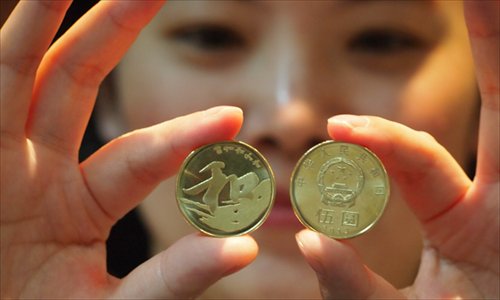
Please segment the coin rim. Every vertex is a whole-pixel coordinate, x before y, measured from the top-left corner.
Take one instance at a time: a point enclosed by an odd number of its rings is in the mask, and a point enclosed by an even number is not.
[[[176,180],[176,191],[175,193],[177,205],[183,216],[183,218],[186,222],[199,231],[213,237],[223,238],[228,237],[245,235],[258,229],[266,220],[269,216],[274,205],[275,197],[276,194],[275,179],[274,173],[266,158],[255,148],[245,142],[228,140],[229,141],[223,141],[207,144],[197,148],[191,152],[185,159],[179,169]],[[268,172],[271,180],[271,201],[263,217],[253,226],[241,232],[224,234],[218,234],[202,228],[189,218],[182,207],[180,201],[180,181],[183,176],[183,172],[182,172],[192,159],[199,153],[208,148],[220,144],[229,144],[240,145],[252,151],[262,161]]]
[[[312,147],[303,154],[296,164],[290,178],[289,191],[293,210],[295,215],[302,224],[307,228],[316,232],[318,232],[335,239],[350,239],[361,235],[372,229],[382,216],[386,208],[390,195],[390,181],[386,170],[381,160],[376,154],[366,147],[356,144],[350,143],[331,140],[327,140]],[[296,201],[294,194],[294,183],[296,175],[302,163],[312,151],[329,144],[343,144],[360,148],[366,151],[375,157],[376,161],[380,166],[383,172],[384,180],[387,186],[387,191],[381,211],[372,223],[360,231],[353,234],[340,236],[328,234],[317,229],[308,223],[302,215]]]

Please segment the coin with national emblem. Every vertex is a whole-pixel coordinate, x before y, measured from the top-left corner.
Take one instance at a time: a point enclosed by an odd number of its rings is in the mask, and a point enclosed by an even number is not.
[[[349,238],[357,236],[372,228],[382,215],[388,199],[390,190],[388,176],[380,160],[369,150],[361,146],[342,142],[326,141],[311,148],[298,162],[291,177],[290,194],[295,214],[306,227],[337,239]]]

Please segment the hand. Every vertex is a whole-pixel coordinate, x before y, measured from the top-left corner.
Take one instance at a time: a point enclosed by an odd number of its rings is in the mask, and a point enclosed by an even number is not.
[[[82,164],[78,163],[78,149],[95,100],[99,84],[107,73],[114,67],[142,28],[163,4],[158,1],[105,1],[98,4],[58,41],[47,49],[69,5],[69,1],[21,1],[3,27],[1,33],[1,231],[1,298],[102,298],[107,297],[126,298],[178,298],[195,297],[216,280],[250,263],[257,254],[256,243],[249,237],[219,239],[193,235],[183,238],[170,248],[139,267],[122,281],[107,275],[105,245],[111,226],[128,211],[134,207],[162,180],[176,172],[183,157],[194,148],[206,143],[233,138],[241,126],[242,114],[238,108],[220,107],[183,117],[125,135],[109,143]]]
[[[423,299],[462,298],[481,298],[496,299],[500,297],[499,284],[499,196],[500,145],[499,136],[500,125],[499,108],[499,1],[466,1],[465,6],[467,23],[475,60],[482,101],[476,176],[472,183],[452,156],[428,134],[414,131],[404,126],[375,117],[340,116],[332,118],[328,125],[329,134],[336,140],[365,145],[379,156],[387,168],[388,172],[402,191],[404,197],[420,221],[424,232],[424,245],[419,272],[412,286],[399,291],[365,266],[348,243],[333,240],[307,230],[300,232],[297,236],[298,243],[306,259],[317,273],[323,296],[327,298],[347,299],[416,298]]]

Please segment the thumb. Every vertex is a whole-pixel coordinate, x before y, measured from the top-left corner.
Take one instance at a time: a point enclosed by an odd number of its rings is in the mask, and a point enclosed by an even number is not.
[[[364,265],[354,249],[350,247],[347,243],[334,240],[315,232],[306,229],[299,232],[296,237],[300,249],[307,261],[316,272],[319,282],[323,298],[328,299],[401,299],[405,297],[381,277],[370,270]]]
[[[149,299],[153,298],[172,299],[178,299],[195,298],[211,285],[223,277],[237,271],[246,266],[254,260],[259,249],[254,239],[249,236],[234,237],[221,239],[196,234],[192,234],[183,238],[166,250],[141,265],[124,278],[112,297],[120,299],[127,298],[134,298]]]

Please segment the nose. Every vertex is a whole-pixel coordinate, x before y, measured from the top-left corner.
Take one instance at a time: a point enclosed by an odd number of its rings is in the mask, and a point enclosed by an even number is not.
[[[321,81],[316,70],[317,64],[312,63],[313,59],[310,58],[305,43],[294,36],[288,31],[284,30],[275,35],[274,42],[263,55],[256,59],[256,69],[261,71],[257,74],[253,73],[252,82],[256,83],[251,93],[251,105],[245,108],[245,122],[241,133],[242,137],[250,143],[268,154],[272,152],[279,154],[280,159],[296,160],[308,149],[318,143],[327,139],[326,122],[328,116],[330,104],[318,92],[316,88]]]
[[[276,103],[272,108],[267,105],[261,107],[254,110],[250,110],[245,113],[245,124],[242,133],[247,141],[259,149],[267,153],[272,152],[278,153],[281,159],[292,160],[297,160],[307,149],[320,142],[328,139],[326,131],[326,119],[306,100],[288,100],[283,104]]]

